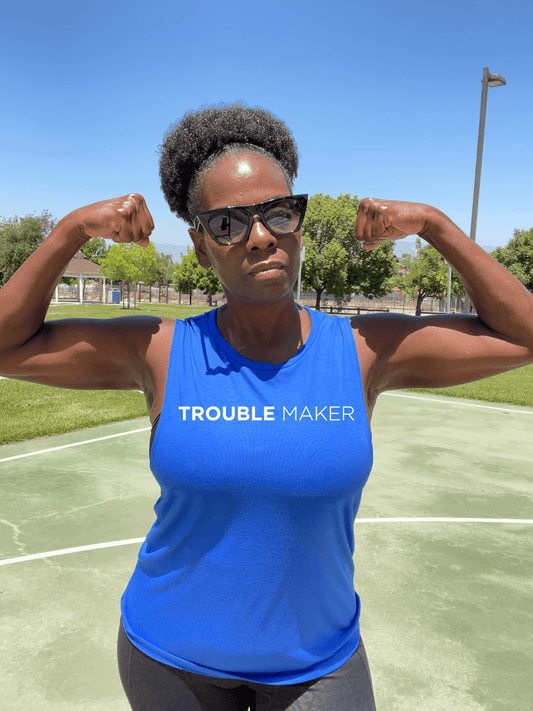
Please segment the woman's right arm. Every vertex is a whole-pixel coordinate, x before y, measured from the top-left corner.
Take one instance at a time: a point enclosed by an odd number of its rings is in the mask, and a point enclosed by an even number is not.
[[[69,319],[57,321],[44,321],[51,299],[68,263],[86,241],[97,236],[112,239],[116,242],[135,242],[147,247],[154,225],[143,198],[136,193],[92,204],[74,211],[62,219],[43,242],[0,290],[0,373],[9,377],[63,387],[86,389],[114,388],[127,389],[138,387],[145,366],[141,362],[153,334],[158,331],[158,320],[133,317],[106,320],[94,319]]]

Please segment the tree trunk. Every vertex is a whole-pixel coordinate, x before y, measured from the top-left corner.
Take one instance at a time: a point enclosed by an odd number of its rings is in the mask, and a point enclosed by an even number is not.
[[[315,308],[318,311],[320,311],[320,306],[321,294],[323,293],[324,289],[325,288],[321,288],[316,290],[316,295],[317,293]]]
[[[212,306],[212,295],[210,291],[208,294],[208,303],[211,308]]]
[[[192,288],[189,293],[189,305],[192,305],[192,294],[193,296]]]
[[[419,292],[417,299],[416,310],[415,315],[417,316],[421,316],[421,311],[422,303],[425,297],[425,294],[420,294]]]

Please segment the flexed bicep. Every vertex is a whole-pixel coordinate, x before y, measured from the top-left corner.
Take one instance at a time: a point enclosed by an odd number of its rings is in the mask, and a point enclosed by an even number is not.
[[[146,356],[152,340],[157,337],[160,330],[161,318],[140,316],[109,319],[68,319],[44,322],[37,332],[21,346],[0,352],[0,372],[3,376],[58,387],[77,389],[142,389],[147,369]]]
[[[422,387],[435,388],[459,385],[495,375],[531,363],[531,354],[529,349],[511,342],[489,328],[478,318],[465,315],[440,315],[419,317],[400,314],[377,314],[358,317],[356,325],[359,336],[363,338],[369,349],[376,355],[374,367],[373,381],[377,391]]]

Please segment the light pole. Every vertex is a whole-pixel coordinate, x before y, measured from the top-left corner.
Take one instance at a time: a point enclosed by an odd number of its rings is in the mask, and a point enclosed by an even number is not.
[[[300,253],[300,265],[297,286],[297,302],[300,303],[301,287],[301,279],[302,265],[305,258],[305,246],[302,246]]]
[[[470,239],[475,242],[476,240],[476,233],[478,209],[480,184],[481,169],[485,126],[486,111],[488,87],[501,86],[506,84],[506,80],[501,76],[497,74],[491,74],[489,68],[485,67],[483,71],[482,86],[482,94],[479,127],[475,179],[470,234]],[[465,296],[465,313],[470,313],[470,299],[467,293]]]

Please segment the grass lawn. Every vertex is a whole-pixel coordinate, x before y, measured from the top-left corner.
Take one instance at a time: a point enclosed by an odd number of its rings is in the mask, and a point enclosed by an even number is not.
[[[110,423],[148,416],[144,395],[134,391],[101,390],[95,391],[63,389],[8,379],[0,380],[0,406],[2,414],[2,421],[0,431],[0,444],[7,444],[42,437],[56,435]]]
[[[109,390],[101,391],[67,390],[3,378],[0,382],[0,409],[2,416],[0,431],[0,444],[7,444],[79,430],[108,423],[143,417],[147,415],[144,396],[139,392]],[[518,405],[533,406],[533,364],[515,370],[476,382],[451,388],[433,389],[417,389],[412,392],[433,393],[485,401]],[[125,309],[118,305],[103,305],[51,304],[46,319],[75,318],[109,318],[128,315],[149,315],[182,319],[205,312],[210,307],[142,303],[135,308]]]
[[[55,320],[65,318],[110,318],[140,315],[150,315],[176,319],[184,319],[188,317],[197,315],[209,310],[209,306],[195,306],[152,303],[141,302],[134,310],[132,301],[130,310],[119,305],[107,304],[51,304],[45,320]]]
[[[414,389],[409,391],[415,392],[431,393],[476,400],[533,407],[533,364],[471,383],[453,387],[436,389]]]
[[[1,379],[0,384],[0,410],[2,414],[0,430],[0,445],[60,434],[105,424],[147,416],[147,410],[143,394],[133,391],[100,390],[92,391],[57,388],[9,379]],[[178,319],[182,319],[205,312],[210,307],[143,303],[136,308],[124,309],[118,305],[105,305],[51,304],[46,319],[77,318],[112,318],[120,316],[150,315]]]

